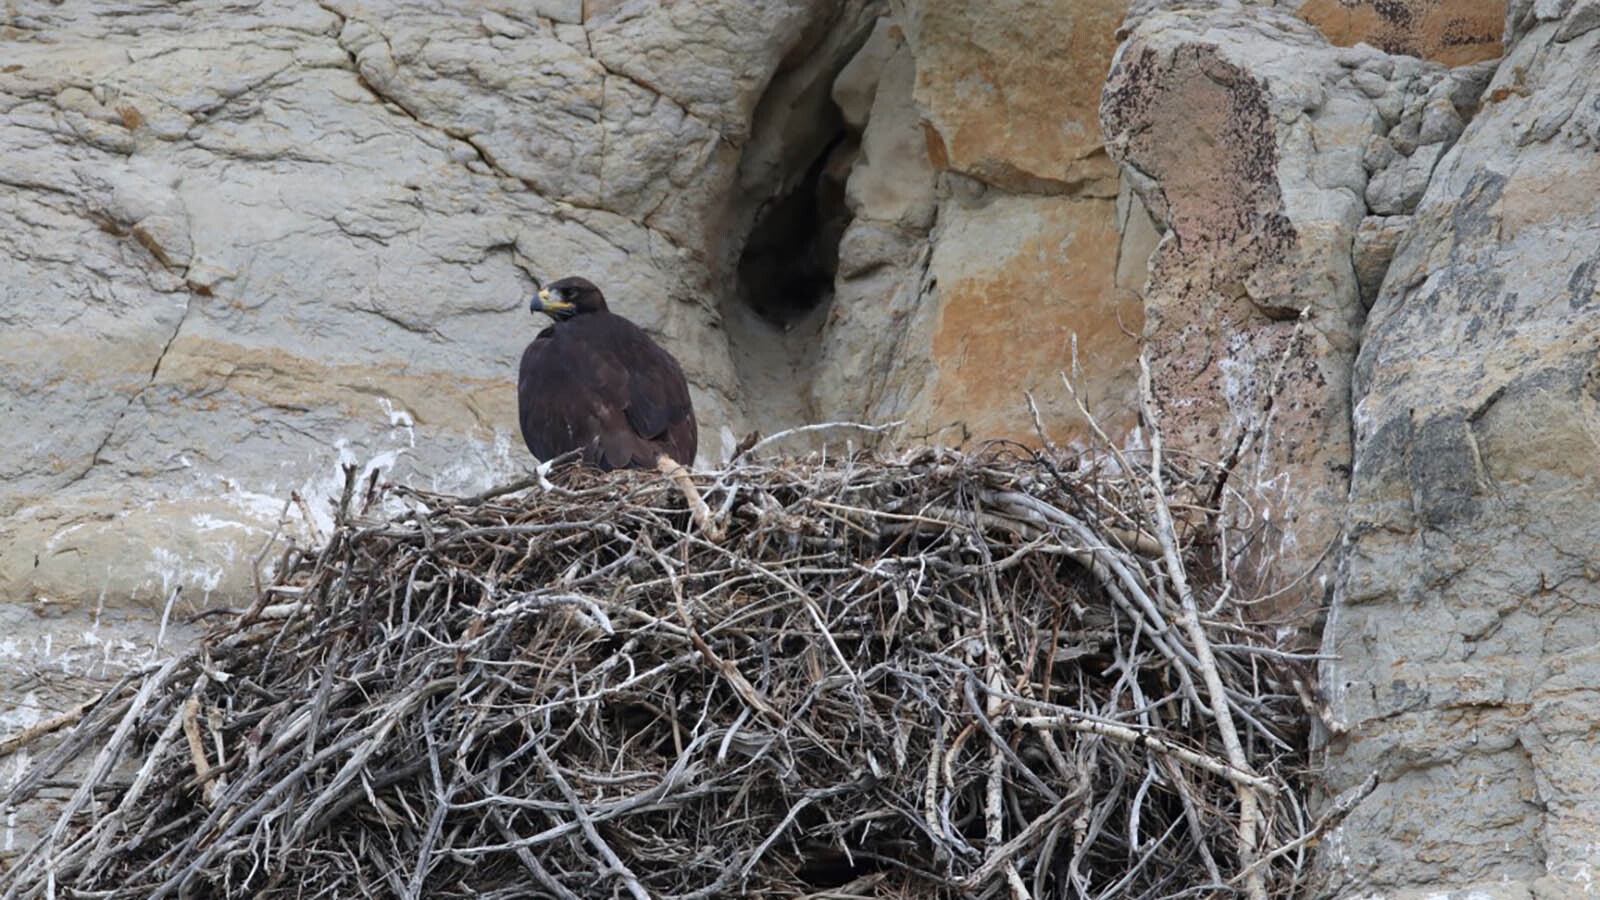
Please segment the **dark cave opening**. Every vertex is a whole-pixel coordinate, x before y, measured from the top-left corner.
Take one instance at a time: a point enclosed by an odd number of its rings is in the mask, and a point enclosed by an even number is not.
[[[739,299],[766,322],[786,330],[831,299],[837,267],[840,241],[851,218],[845,200],[845,183],[857,140],[839,120],[832,123],[831,136],[790,190],[769,200],[758,211],[736,269]]]
[[[723,282],[717,303],[739,385],[742,426],[769,434],[815,420],[814,376],[825,346],[842,240],[852,217],[846,198],[846,183],[859,154],[865,116],[849,117],[832,95],[836,79],[865,43],[885,8],[881,0],[847,0],[831,11],[819,14],[780,64],[755,107],[731,194],[726,218],[730,227],[718,264]]]

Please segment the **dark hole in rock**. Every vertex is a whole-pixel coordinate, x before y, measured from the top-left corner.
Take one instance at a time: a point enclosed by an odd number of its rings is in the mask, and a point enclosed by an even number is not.
[[[851,218],[845,202],[845,181],[856,141],[841,124],[792,189],[768,202],[759,212],[737,266],[739,298],[766,322],[786,328],[822,305],[831,297],[838,261],[839,242]]]
[[[723,276],[719,307],[749,426],[768,435],[815,419],[813,388],[833,295],[840,243],[851,216],[845,200],[845,185],[859,153],[861,122],[849,122],[831,94],[840,73],[861,48],[887,5],[880,0],[844,0],[817,10],[817,16],[775,74],[756,107],[729,202],[726,238],[718,264]]]

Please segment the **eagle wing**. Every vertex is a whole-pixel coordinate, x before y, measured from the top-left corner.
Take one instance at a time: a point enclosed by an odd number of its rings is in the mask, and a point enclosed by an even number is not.
[[[685,464],[692,463],[696,451],[697,429],[685,379],[676,360],[635,326],[620,317],[600,313],[547,329],[525,350],[519,374],[519,418],[525,442],[536,457],[546,460],[581,447],[586,462],[603,469],[655,467],[658,456],[663,453]]]
[[[654,467],[658,456],[663,453],[685,465],[692,465],[697,449],[697,426],[686,379],[677,360],[640,329],[623,319],[612,317],[614,322],[627,328],[618,328],[618,339],[614,344],[628,375],[628,395],[625,413],[630,432],[646,444],[645,458],[640,459],[635,451],[631,465]]]
[[[628,401],[626,411],[628,422],[640,437],[655,441],[664,439],[676,422],[693,419],[693,411],[685,377],[677,360],[642,332],[638,331],[627,352],[630,357]]]
[[[571,373],[575,372],[581,361],[581,354],[576,346],[552,326],[542,331],[525,349],[520,363],[518,384],[519,424],[525,443],[532,454],[540,460],[549,460],[587,443],[585,435],[594,433],[579,405],[573,403],[570,394],[572,387]]]

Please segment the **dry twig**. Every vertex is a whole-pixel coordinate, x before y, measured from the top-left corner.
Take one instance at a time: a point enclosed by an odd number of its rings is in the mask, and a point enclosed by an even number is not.
[[[1204,542],[1181,543],[1153,493],[1167,482],[1124,461],[1108,469],[1002,445],[977,454],[924,450],[896,459],[754,460],[696,477],[701,505],[659,474],[553,471],[519,495],[498,490],[463,499],[389,486],[404,515],[375,519],[352,473],[323,546],[286,555],[249,612],[215,628],[202,645],[86,710],[57,753],[42,755],[5,802],[26,802],[76,754],[97,752],[88,777],[43,841],[0,874],[0,897],[43,900],[51,890],[112,898],[218,895],[287,896],[800,896],[839,889],[883,896],[1178,896],[1223,879],[1271,895],[1300,881],[1313,826],[1294,804],[1306,721],[1296,688],[1298,658],[1245,619],[1206,566]],[[137,770],[131,784],[111,778],[120,761]]]

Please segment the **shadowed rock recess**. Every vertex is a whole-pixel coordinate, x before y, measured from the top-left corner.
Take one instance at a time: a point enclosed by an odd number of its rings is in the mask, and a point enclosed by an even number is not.
[[[743,434],[819,422],[905,423],[887,437],[896,445],[1008,439],[1080,447],[1088,431],[1060,377],[1067,372],[1115,443],[1141,444],[1135,360],[1145,350],[1165,438],[1209,505],[1182,513],[1223,523],[1242,594],[1271,596],[1256,612],[1302,649],[1319,637],[1326,652],[1305,699],[1318,716],[1326,800],[1378,776],[1377,790],[1318,843],[1326,896],[1539,898],[1578,894],[1600,870],[1600,758],[1589,727],[1600,715],[1600,451],[1600,254],[1600,3],[1595,0],[780,0],[325,3],[112,4],[17,0],[0,10],[0,210],[0,614],[6,694],[0,737],[66,704],[82,675],[100,680],[143,660],[130,634],[170,641],[187,613],[245,602],[284,556],[327,537],[345,466],[424,489],[466,494],[525,475],[532,462],[514,428],[516,358],[539,326],[524,302],[537,280],[582,273],[683,361],[701,420],[701,465],[720,462]]]

